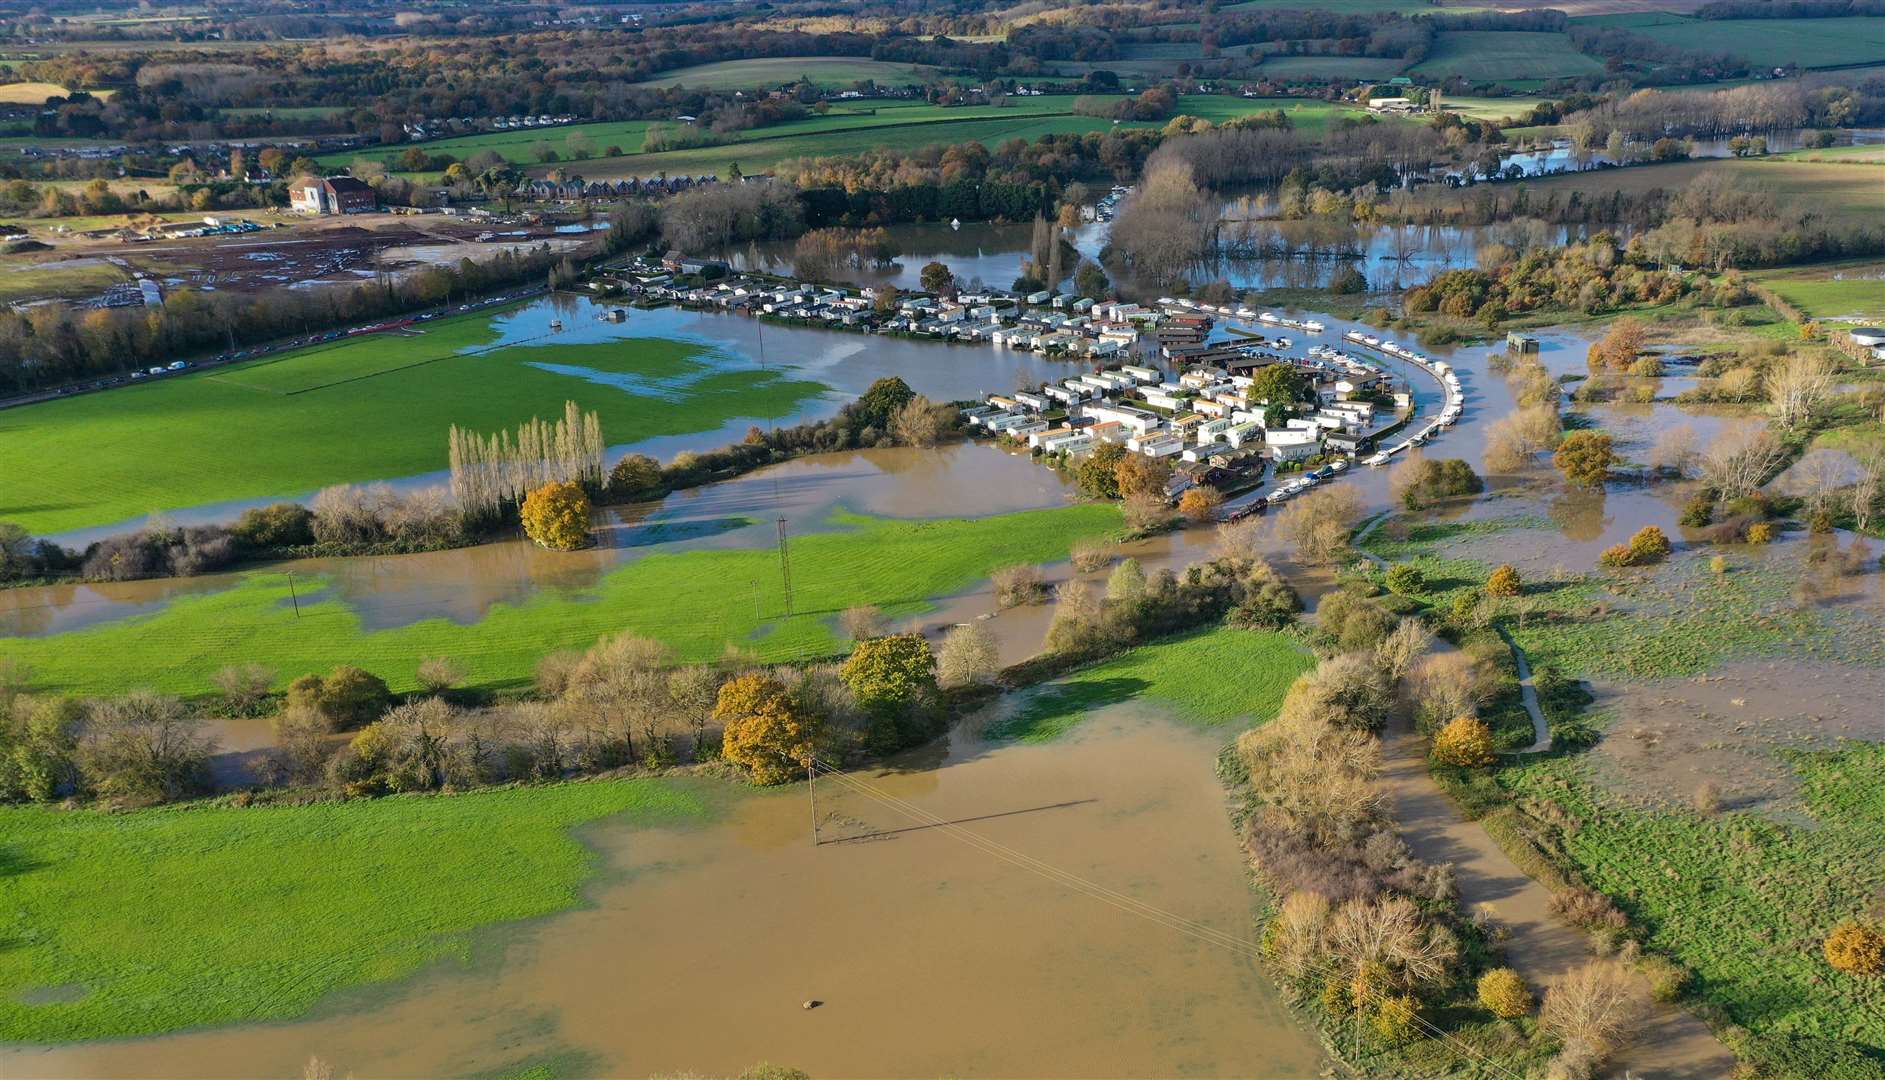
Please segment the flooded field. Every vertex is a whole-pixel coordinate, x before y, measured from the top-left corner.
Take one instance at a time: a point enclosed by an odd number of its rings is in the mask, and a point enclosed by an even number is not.
[[[763,1059],[826,1076],[1318,1076],[1323,1057],[1247,957],[1190,938],[1006,862],[833,780],[818,789],[818,846],[804,790],[739,796],[716,823],[668,830],[599,825],[586,833],[603,866],[582,910],[486,934],[469,965],[446,965],[403,985],[349,996],[313,1019],[47,1050],[0,1052],[6,1075],[125,1077],[296,1076],[311,1055],[353,1075],[474,1075],[552,1058],[592,1075],[732,1074]],[[986,744],[970,732],[858,776],[874,789],[985,838],[1239,939],[1253,939],[1253,902],[1211,763],[1223,737],[1172,724],[1147,707],[1130,703],[1095,714],[1071,735],[1049,745]]]

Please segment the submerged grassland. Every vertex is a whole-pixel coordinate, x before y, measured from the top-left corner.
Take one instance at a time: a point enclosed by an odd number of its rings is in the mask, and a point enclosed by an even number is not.
[[[715,660],[734,646],[759,661],[771,662],[831,655],[844,646],[835,619],[848,607],[872,604],[892,619],[917,614],[937,598],[962,591],[1004,566],[1064,559],[1072,543],[1117,532],[1122,518],[1114,505],[1087,504],[974,519],[879,520],[840,512],[829,531],[800,535],[792,540],[793,609],[787,616],[776,550],[770,548],[682,550],[650,554],[607,573],[590,589],[545,590],[520,604],[495,604],[480,620],[466,624],[439,617],[373,630],[345,600],[305,598],[311,583],[268,570],[246,574],[224,591],[176,598],[161,610],[45,637],[0,639],[0,651],[32,668],[36,690],[107,694],[146,686],[187,696],[208,693],[212,674],[232,662],[262,663],[283,682],[346,662],[377,672],[396,689],[413,689],[416,663],[426,656],[448,656],[464,667],[471,685],[489,688],[526,683],[541,656],[561,648],[585,648],[605,634],[631,632],[667,643],[684,660]],[[296,612],[290,589],[303,596]]]
[[[144,385],[10,409],[0,428],[0,517],[40,534],[109,524],[152,512],[225,501],[295,495],[331,484],[372,481],[427,473],[447,467],[447,431],[454,424],[487,433],[560,412],[568,399],[599,413],[605,435],[616,443],[716,428],[733,417],[780,415],[827,390],[823,385],[728,361],[701,344],[648,338],[570,345],[535,342],[501,345],[496,316],[479,313],[424,323],[422,332],[374,334],[299,350],[245,365],[163,377]]]
[[[1824,735],[1811,715],[1791,715],[1758,726],[1786,740],[1829,749],[1793,749],[1756,739],[1731,718],[1713,717],[1717,729],[1681,743],[1692,754],[1729,753],[1769,762],[1796,787],[1797,797],[1780,805],[1714,805],[1688,791],[1645,793],[1618,779],[1616,762],[1646,727],[1707,725],[1671,698],[1661,707],[1679,712],[1636,719],[1626,736],[1607,715],[1584,716],[1548,689],[1567,677],[1597,679],[1614,690],[1674,677],[1706,683],[1734,662],[1759,657],[1773,664],[1875,668],[1885,664],[1885,644],[1868,601],[1821,604],[1795,590],[1812,572],[1813,544],[1797,542],[1786,549],[1681,546],[1667,565],[1618,575],[1588,574],[1527,582],[1521,599],[1504,601],[1492,616],[1530,655],[1558,747],[1550,755],[1505,757],[1492,771],[1444,777],[1470,813],[1517,814],[1519,842],[1533,873],[1563,881],[1542,859],[1610,896],[1640,930],[1645,944],[1682,965],[1690,995],[1743,1031],[1725,1036],[1745,1058],[1785,1076],[1872,1077],[1885,1057],[1885,985],[1831,969],[1820,946],[1834,924],[1875,911],[1885,880],[1885,745]],[[1520,518],[1488,522],[1416,525],[1400,540],[1369,541],[1375,553],[1425,570],[1431,610],[1446,613],[1458,595],[1482,587],[1491,566],[1475,556],[1475,537],[1528,526]],[[1727,556],[1723,571],[1709,565],[1714,554]]]
[[[467,957],[473,930],[572,908],[596,860],[570,830],[615,814],[647,825],[701,818],[710,810],[700,791],[681,781],[638,779],[270,807],[195,804],[125,812],[22,807],[0,808],[0,934],[0,1027],[10,1040],[39,1043],[148,1034],[229,1022],[300,1016],[334,990],[400,978],[437,959]]]

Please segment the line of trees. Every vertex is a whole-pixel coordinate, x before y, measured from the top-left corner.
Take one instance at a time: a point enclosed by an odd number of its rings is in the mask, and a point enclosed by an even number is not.
[[[246,347],[456,301],[520,283],[539,282],[562,257],[545,246],[520,254],[507,250],[481,263],[465,259],[455,266],[434,266],[368,283],[301,290],[280,289],[248,294],[180,288],[169,293],[160,308],[113,308],[79,311],[55,304],[0,311],[0,393],[21,393],[83,379],[111,376],[184,357]]]
[[[583,412],[574,401],[566,401],[564,415],[553,422],[533,417],[518,426],[514,440],[507,430],[486,436],[452,425],[448,435],[450,490],[462,513],[476,521],[494,521],[507,510],[520,504],[528,493],[552,483],[575,483],[593,492],[603,487],[605,442],[597,412]]]

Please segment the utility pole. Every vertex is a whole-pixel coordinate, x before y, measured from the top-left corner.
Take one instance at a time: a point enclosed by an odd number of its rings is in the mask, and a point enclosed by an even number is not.
[[[291,591],[291,599],[296,619],[300,617],[298,602],[298,594],[295,586],[294,575],[293,571],[287,571],[287,576]]]
[[[789,551],[786,518],[782,515],[777,520],[778,548],[779,552],[785,616],[790,617],[793,613],[793,594],[789,561]]]
[[[818,817],[815,794],[815,758],[808,755],[804,761],[807,774],[812,833],[814,847],[818,846],[820,842],[818,834]]]

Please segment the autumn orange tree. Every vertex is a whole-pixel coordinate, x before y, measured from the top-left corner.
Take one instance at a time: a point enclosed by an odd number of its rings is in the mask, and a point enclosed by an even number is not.
[[[1432,756],[1442,764],[1460,767],[1477,767],[1491,764],[1494,759],[1494,741],[1489,727],[1482,721],[1472,715],[1461,715],[1446,724],[1433,738]]]
[[[724,758],[747,769],[755,782],[764,785],[781,783],[801,775],[814,753],[818,727],[817,718],[795,702],[784,684],[771,675],[751,674],[737,677],[721,685],[713,715],[723,729],[722,750]]]
[[[1178,506],[1179,512],[1192,521],[1201,523],[1209,521],[1213,516],[1217,507],[1225,500],[1222,494],[1216,487],[1205,484],[1199,484],[1187,489],[1181,497]]]
[[[532,491],[526,496],[521,511],[521,518],[526,534],[539,545],[558,550],[573,550],[586,546],[589,539],[591,506],[589,498],[580,485],[573,482],[552,482]]]

